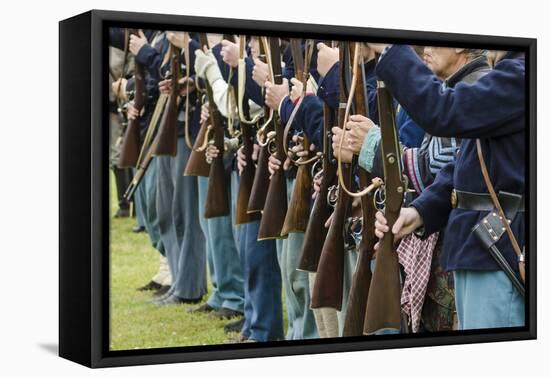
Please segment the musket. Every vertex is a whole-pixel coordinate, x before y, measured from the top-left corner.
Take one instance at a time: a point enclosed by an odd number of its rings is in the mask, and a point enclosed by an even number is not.
[[[183,33],[183,43],[184,47],[183,51],[186,71],[185,75],[185,79],[186,90],[184,116],[185,114],[184,127],[184,139],[187,146],[191,151],[193,149],[193,145],[191,141],[189,128],[190,128],[189,120],[190,104],[190,74],[191,70],[190,63],[190,53],[189,49],[190,45],[190,37],[188,32]]]
[[[188,161],[184,170],[184,176],[194,176],[209,177],[210,165],[206,160],[206,150],[207,144],[203,145],[205,140],[208,140],[209,127],[211,126],[211,117],[201,122],[198,134],[193,144]],[[188,122],[186,120],[186,126],[185,130],[186,134],[186,144],[188,139],[190,139],[188,126]],[[199,93],[204,93],[203,89],[199,88],[199,80],[196,80],[196,88]],[[185,54],[187,68],[190,64],[189,52]],[[187,39],[187,46],[186,51],[189,51],[190,39]],[[201,96],[201,103],[204,103],[204,96]]]
[[[137,161],[136,168],[136,172],[133,177],[131,182],[124,194],[124,198],[129,201],[132,199],[135,192],[142,180],[153,158],[153,147],[157,142],[157,127],[159,123],[159,120],[165,108],[166,103],[168,99],[168,95],[162,94],[159,97],[152,115]]]
[[[275,239],[281,238],[281,232],[287,211],[287,201],[286,178],[282,168],[275,171],[270,180],[262,216],[258,233],[258,240]],[[268,65],[271,69],[273,81],[275,85],[279,85],[283,82],[282,77],[281,58],[279,40],[278,38],[268,37],[269,44],[268,57]],[[284,130],[279,117],[275,111],[273,117],[275,130],[271,137],[273,141],[267,143],[274,143],[275,150],[271,152],[279,161],[284,162],[286,157],[285,153],[283,137]]]
[[[218,156],[211,161],[209,174],[208,187],[205,208],[205,219],[228,215],[230,211],[227,187],[227,181],[224,163],[224,138],[225,136],[223,122],[223,118],[215,103],[212,89],[210,83],[206,80],[204,80],[208,102],[211,124],[213,135],[213,143],[219,152]],[[208,46],[208,41],[206,33],[200,33],[199,36],[201,46]]]
[[[298,166],[294,188],[291,197],[281,233],[283,237],[292,232],[305,233],[310,213],[312,180],[311,165],[315,159],[309,159],[310,142],[304,132],[302,143],[304,150],[308,155],[301,158],[293,163]],[[295,77],[300,80],[303,86],[303,91],[284,130],[283,139],[283,146],[286,147],[288,131],[292,125],[294,116],[298,110],[304,98],[309,77],[309,69],[310,57],[313,49],[308,47],[308,40],[305,41],[305,50],[306,60],[302,54],[301,39],[290,39],[291,52],[293,58],[295,73]]]
[[[245,57],[246,39],[244,35],[241,35],[239,44],[240,52],[238,80],[238,86],[237,90],[238,98],[237,105],[239,113],[239,117],[242,140],[242,152],[245,157],[246,164],[241,173],[237,197],[236,208],[236,224],[238,225],[251,222],[260,219],[260,213],[256,212],[252,213],[248,213],[248,205],[251,193],[256,169],[252,159],[254,136],[252,125],[257,120],[250,120],[250,110],[248,101],[245,96],[245,88],[246,74],[244,69],[245,61]]]
[[[171,87],[167,105],[164,112],[157,134],[157,143],[153,146],[152,153],[157,156],[176,156],[177,152],[177,141],[178,137],[177,124],[178,109],[179,87],[179,61],[181,53],[180,49],[170,43],[168,53],[170,61],[170,75]]]
[[[232,78],[235,71],[233,67],[229,66],[229,70],[227,82],[228,87],[227,88],[226,104],[227,114],[227,132],[230,138],[227,143],[234,146],[235,150],[239,148],[241,144],[241,131],[235,129],[235,122],[236,110],[238,105],[235,93],[235,89],[232,83]],[[234,43],[234,36],[230,34],[223,34],[223,39]]]
[[[357,248],[358,258],[352,280],[352,284],[350,289],[343,330],[343,336],[362,336],[368,295],[372,275],[370,266],[374,251],[374,246],[377,240],[374,232],[375,228],[374,226],[376,209],[374,205],[374,193],[372,189],[380,187],[381,183],[380,179],[373,180],[371,174],[359,166],[357,172],[359,179],[359,186],[362,188],[370,188],[370,190],[361,196],[362,223],[361,236],[361,240]],[[368,98],[367,89],[365,82],[364,65],[361,58],[361,82],[358,82],[355,92],[356,113],[369,117],[368,104],[366,100]]]
[[[263,142],[267,135],[272,132],[274,128],[273,123],[273,111],[265,104],[263,115],[264,113],[263,123],[259,128],[257,132],[257,137],[260,148],[253,182],[250,194],[247,210],[248,213],[260,212],[264,209],[267,193],[267,189],[270,181],[269,176],[268,162],[269,158],[268,143]],[[263,45],[264,40],[260,37],[260,53],[259,58],[262,62],[267,63],[266,54],[267,46]],[[244,65],[242,69],[242,74],[245,74]],[[239,72],[239,76],[241,76],[241,72]]]
[[[363,333],[367,335],[374,334],[382,330],[400,330],[402,325],[401,307],[400,300],[401,295],[400,272],[397,255],[394,244],[394,235],[389,231],[380,242],[375,261],[376,264],[369,289]],[[382,81],[378,81],[377,92],[379,117],[381,133],[381,142],[384,172],[384,212],[390,231],[399,215],[406,187],[403,178],[400,165],[401,160],[392,97]]]
[[[323,148],[322,163],[322,167],[320,171],[312,174],[322,175],[319,192],[316,197],[313,204],[311,214],[305,231],[301,254],[297,269],[303,271],[312,272],[316,272],[323,247],[327,234],[325,223],[332,213],[335,202],[331,203],[329,192],[336,182],[336,167],[332,160],[331,137],[331,128],[334,124],[334,113],[328,105],[324,104]]]
[[[342,307],[344,266],[345,257],[344,244],[344,228],[351,201],[349,196],[338,185],[336,203],[329,228],[321,254],[317,270],[311,301],[311,308],[333,308],[340,311]],[[346,111],[349,89],[348,83],[350,64],[350,47],[348,42],[343,42],[339,44],[340,64],[340,87],[339,91],[340,102],[338,114],[338,123],[341,128],[345,128]],[[347,164],[342,167],[341,175],[349,186],[352,180],[351,167]]]
[[[327,233],[325,227],[325,223],[332,213],[335,202],[331,203],[329,193],[329,188],[335,188],[336,172],[336,167],[333,161],[331,143],[331,129],[334,124],[335,118],[334,111],[324,102],[323,109],[323,151],[320,160],[312,165],[312,177],[318,176],[321,177],[320,187],[319,192],[314,201],[304,237],[300,258],[297,269],[301,271],[316,272]],[[315,170],[320,161],[321,168],[317,173]]]
[[[138,115],[134,119],[130,119],[123,136],[121,146],[118,166],[121,168],[135,167],[138,159],[140,148],[140,114],[143,108],[145,100],[145,92],[144,67],[136,61],[134,67],[134,74],[135,86],[134,91],[133,106],[137,111]],[[133,29],[127,34],[129,35],[133,34],[138,35],[138,30]]]

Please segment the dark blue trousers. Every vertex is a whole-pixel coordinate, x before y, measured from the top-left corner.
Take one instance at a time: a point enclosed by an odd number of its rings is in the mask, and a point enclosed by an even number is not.
[[[275,241],[271,240],[257,241],[259,221],[246,224],[241,226],[240,247],[242,268],[244,279],[245,303],[244,307],[245,315],[245,323],[242,330],[242,335],[258,341],[284,340],[281,291],[282,285],[280,269],[277,257]]]

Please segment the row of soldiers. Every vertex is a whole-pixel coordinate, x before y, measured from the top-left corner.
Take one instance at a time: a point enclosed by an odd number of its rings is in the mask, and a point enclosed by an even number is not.
[[[160,258],[159,271],[143,289],[157,289],[153,304],[200,303],[207,294],[207,273],[213,286],[206,302],[190,311],[233,320],[224,329],[239,332],[235,342],[269,341],[377,334],[523,326],[525,313],[521,270],[525,256],[525,65],[522,53],[463,48],[375,44],[112,28],[110,32],[112,89],[111,140],[114,152],[128,150],[130,125],[139,125],[139,154],[129,163],[127,157],[112,158],[122,213],[132,198],[139,218]],[[286,302],[288,328],[283,330],[283,297]],[[130,195],[122,196],[133,173]],[[165,137],[172,117],[174,125]]]

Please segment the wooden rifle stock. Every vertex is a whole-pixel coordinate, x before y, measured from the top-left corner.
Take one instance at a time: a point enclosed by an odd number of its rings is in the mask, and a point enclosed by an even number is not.
[[[302,247],[301,255],[297,269],[303,271],[316,272],[327,233],[325,227],[325,223],[332,212],[332,208],[328,201],[328,196],[329,188],[336,182],[336,168],[332,161],[330,143],[330,130],[333,124],[333,119],[332,110],[324,103],[324,130],[322,167],[323,175],[319,192],[314,202],[304,237],[304,241]]]
[[[250,194],[247,211],[248,213],[261,212],[264,208],[267,195],[267,189],[270,182],[268,165],[269,155],[268,146],[260,146],[259,154],[253,182]]]
[[[358,258],[349,294],[343,331],[343,336],[361,336],[363,333],[363,329],[369,290],[372,276],[371,269],[371,262],[374,251],[374,246],[377,240],[374,231],[375,216],[376,210],[373,203],[374,197],[374,193],[369,193],[361,198],[361,204],[363,217],[362,234],[362,238],[357,250]],[[371,174],[360,168],[358,173],[360,186],[363,188],[371,184],[372,179]]]
[[[206,79],[205,84],[209,107],[210,118],[213,130],[214,136],[213,140],[215,145],[219,152],[218,156],[212,160],[210,167],[207,194],[205,206],[205,219],[229,215],[230,209],[228,194],[227,179],[225,170],[223,154],[224,150],[224,129],[222,116],[217,107],[214,100],[212,88]],[[201,46],[208,46],[208,42],[206,33],[199,34]]]
[[[130,184],[126,190],[124,194],[124,198],[128,200],[132,199],[139,185],[144,177],[147,170],[153,158],[152,152],[150,147],[145,156],[139,164]]]
[[[167,95],[161,94],[158,99],[151,117],[138,159],[136,166],[137,170],[129,186],[125,192],[124,197],[127,201],[131,200],[136,190],[144,176],[146,171],[148,168],[153,157],[152,150],[157,141],[157,127],[159,123],[159,120],[164,111],[168,97]]]
[[[380,246],[376,258],[376,264],[369,291],[363,333],[369,335],[386,329],[401,330],[401,309],[400,298],[401,294],[400,279],[400,272],[397,255],[394,246],[394,235],[389,231],[380,242]],[[395,124],[395,118],[392,97],[382,81],[378,81],[378,107],[380,122],[383,163],[384,167],[385,203],[385,215],[390,231],[398,217],[402,205],[405,188],[400,167],[400,152]]]
[[[244,115],[241,119],[240,125],[242,141],[242,152],[245,158],[246,164],[240,175],[239,186],[237,195],[235,221],[237,225],[248,223],[254,221],[259,220],[261,216],[259,212],[249,213],[248,208],[256,170],[252,157],[254,146],[254,134],[252,125],[249,121],[250,111],[248,100],[245,95],[246,74],[241,73],[238,77],[237,98],[237,106],[239,111],[239,115]],[[245,55],[246,37],[241,35],[240,37],[240,64],[244,63]]]
[[[297,170],[295,183],[281,232],[281,236],[285,236],[292,232],[293,233],[304,233],[306,230],[310,213],[311,194],[312,180],[310,163],[306,165],[300,165]]]
[[[208,126],[210,122],[208,120],[202,123],[195,141],[187,163],[184,172],[184,176],[197,176],[208,177],[210,170],[210,164],[207,163],[206,158],[205,150],[199,150],[205,138],[207,131]]]
[[[228,193],[227,180],[223,156],[224,146],[224,131],[221,116],[216,108],[216,114],[213,113],[211,107],[212,120],[213,124],[220,123],[214,127],[214,144],[220,152],[217,157],[213,159],[210,168],[206,201],[205,206],[205,219],[229,215],[230,211]],[[218,117],[218,121],[213,120]]]
[[[357,247],[358,258],[348,298],[348,302],[343,330],[343,336],[359,336],[363,334],[363,329],[369,288],[372,276],[370,265],[374,251],[374,246],[377,240],[374,232],[375,214],[376,210],[374,206],[374,193],[370,192],[361,197],[362,221],[361,241]],[[367,89],[364,76],[364,71],[362,68],[359,73],[355,93],[355,99],[356,113],[369,117],[368,99]],[[372,175],[360,167],[358,167],[359,184],[361,189],[370,185],[372,181]],[[363,68],[363,62],[359,64]]]
[[[282,168],[275,171],[272,176],[269,185],[258,233],[258,240],[275,239],[281,238],[281,233],[287,210],[288,203],[286,185],[286,178]],[[269,42],[271,61],[267,63],[270,64],[272,69],[274,83],[278,85],[282,84],[282,77],[281,58],[279,42],[278,38],[269,37]],[[286,156],[284,152],[283,139],[283,127],[277,114],[274,114],[276,154],[275,155],[279,161],[284,162]]]
[[[140,131],[140,114],[143,108],[145,100],[145,92],[144,69],[143,65],[135,62],[134,71],[134,77],[135,89],[134,93],[133,106],[138,112],[138,116],[133,119],[128,119],[128,124],[124,133],[122,140],[119,160],[118,164],[120,168],[128,168],[136,166],[139,155],[141,142]],[[128,35],[133,34],[138,35],[137,30],[132,30]]]
[[[269,176],[270,176],[268,167],[269,153],[267,146],[260,146],[256,168],[253,182],[250,194],[247,211],[249,213],[259,212],[263,211],[267,194],[267,189],[269,185]],[[260,60],[265,63],[267,62],[265,56],[265,49],[260,40]],[[269,107],[265,104],[264,109],[264,122],[268,121],[270,111]],[[273,130],[273,121],[270,124],[266,126],[266,134]]]
[[[310,213],[312,180],[311,171],[311,163],[299,165],[297,170],[295,183],[282,229],[281,235],[285,236],[292,232],[297,232],[302,233],[306,231],[307,226]],[[292,38],[290,42],[296,78],[302,82],[304,93],[306,90],[309,71],[309,65],[305,63],[301,49],[301,40]],[[310,145],[307,137],[304,132],[303,137],[303,143],[304,151],[309,151]],[[283,144],[287,141],[283,139]],[[291,126],[290,123],[287,128]]]
[[[254,137],[252,127],[248,124],[242,122],[240,123],[243,146],[243,150],[242,151],[245,157],[246,165],[243,169],[240,178],[239,186],[236,205],[236,224],[238,225],[251,222],[260,219],[260,215],[258,212],[252,213],[248,213],[248,207],[254,180],[256,168],[252,159],[253,145],[253,139]],[[238,106],[244,106],[244,112],[247,118],[249,115],[249,109],[248,102],[246,101]]]
[[[345,222],[350,205],[350,198],[339,185],[338,190],[338,199],[333,213],[331,222],[321,254],[311,300],[311,308],[333,308],[340,311],[342,307],[343,291],[344,259],[344,228]],[[347,58],[350,46],[348,42],[342,42],[340,46],[340,104],[338,118],[338,123],[341,128],[345,127],[345,107],[344,105],[347,101],[347,92],[346,76],[350,64]],[[348,164],[345,164],[342,171],[343,178],[347,181],[348,186],[351,182],[351,170]]]
[[[210,165],[207,163],[206,158],[205,150],[200,149],[205,138],[210,120],[208,120],[201,123],[200,126],[199,131],[193,144],[184,172],[184,176],[194,176],[209,177]],[[189,53],[190,39],[188,39],[185,53],[187,76],[189,76],[190,70],[190,55]],[[186,141],[191,138],[187,134],[189,134],[189,114],[186,113],[186,125],[185,123]],[[186,112],[189,111],[189,100],[186,96]]]
[[[167,106],[164,112],[157,135],[158,140],[152,153],[157,156],[176,156],[177,152],[177,142],[178,136],[177,127],[178,105],[179,90],[178,86],[179,76],[179,69],[180,49],[171,44],[169,45],[171,84],[171,90]]]

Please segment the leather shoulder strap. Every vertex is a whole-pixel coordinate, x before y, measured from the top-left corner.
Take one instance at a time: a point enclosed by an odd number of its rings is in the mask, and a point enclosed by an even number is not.
[[[514,250],[518,258],[520,273],[523,281],[525,281],[525,271],[524,265],[525,257],[514,235],[496,194],[492,183],[490,179],[487,167],[484,158],[480,139],[476,139],[476,146],[482,174],[493,204],[497,210],[502,221],[502,223],[511,241]]]

